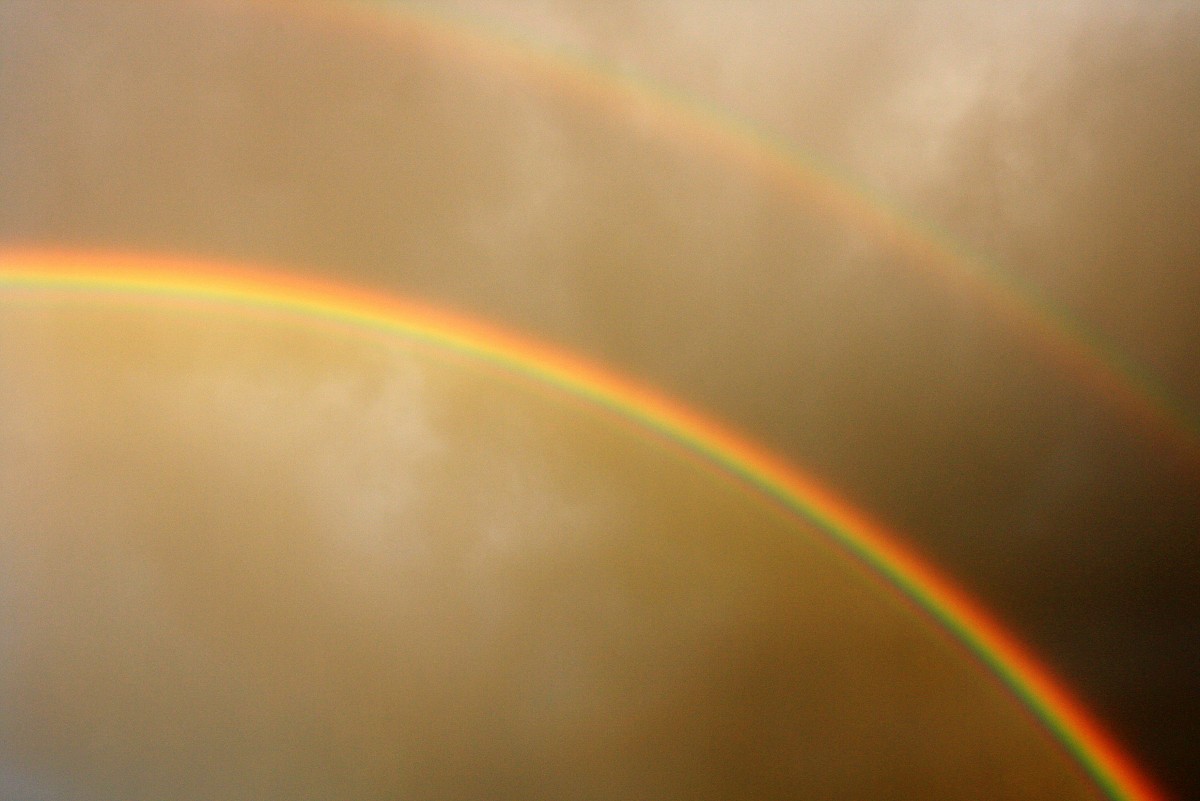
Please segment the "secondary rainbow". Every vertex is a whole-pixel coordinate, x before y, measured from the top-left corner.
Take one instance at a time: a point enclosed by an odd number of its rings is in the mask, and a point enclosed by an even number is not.
[[[1064,371],[1099,394],[1144,435],[1161,444],[1192,471],[1200,473],[1200,420],[1142,367],[1073,314],[1018,277],[974,253],[938,227],[918,219],[878,193],[782,137],[697,98],[588,54],[529,40],[527,36],[482,17],[414,2],[352,2],[300,4],[289,8],[289,13],[377,40],[388,35],[457,64],[485,68],[490,75],[530,85],[604,115],[633,122],[645,135],[674,140],[762,181],[789,198],[854,226],[905,259],[906,263],[985,301],[990,309]]]
[[[243,265],[219,265],[175,258],[42,250],[0,251],[0,303],[68,296],[155,299],[173,303],[234,306],[301,316],[309,320],[402,337],[471,358],[587,401],[708,461],[817,527],[848,554],[893,586],[979,658],[1016,694],[1107,794],[1119,801],[1159,801],[1164,798],[1096,722],[1021,645],[959,589],[902,546],[895,535],[780,458],[723,425],[644,386],[563,351],[508,333],[467,317],[345,285]]]

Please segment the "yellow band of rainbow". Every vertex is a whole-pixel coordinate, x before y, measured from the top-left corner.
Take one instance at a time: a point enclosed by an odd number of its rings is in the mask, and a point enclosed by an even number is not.
[[[898,537],[777,456],[730,429],[646,387],[558,349],[510,334],[463,316],[336,283],[240,265],[220,265],[174,258],[41,250],[0,250],[0,304],[65,296],[153,299],[274,311],[420,342],[475,359],[585,400],[682,447],[723,470],[815,526],[843,550],[925,612],[986,665],[1019,698],[1106,793],[1116,801],[1160,801],[1165,798],[1118,747],[1112,739],[1028,651],[964,593],[901,545]]]

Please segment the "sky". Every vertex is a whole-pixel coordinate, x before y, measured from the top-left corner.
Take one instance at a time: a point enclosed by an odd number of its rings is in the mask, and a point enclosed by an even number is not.
[[[4,789],[8,797],[83,799],[302,798],[755,797],[1102,798],[1052,739],[969,654],[820,535],[713,470],[593,410],[444,352],[267,315],[126,301],[11,303],[2,329],[8,385],[0,427],[5,446],[4,561]]]
[[[257,3],[0,3],[0,243],[164,253],[269,264],[442,304],[570,349],[645,381],[764,442],[891,527],[997,614],[1180,796],[1195,794],[1198,525],[1196,452],[1144,426],[1105,390],[1073,371],[959,271],[938,269],[734,147],[729,118],[746,121],[858,190],[1050,301],[1141,366],[1185,414],[1197,419],[1200,170],[1195,167],[1200,14],[1188,3],[510,3],[446,3],[436,25],[392,5]],[[130,684],[110,687],[66,726],[61,754],[119,783],[130,754],[95,750],[98,726],[152,729],[183,706],[212,722],[236,709],[264,727],[329,715],[345,752],[365,737],[377,743],[358,780],[377,788],[385,747],[422,749],[368,733],[390,716],[421,715],[392,684],[350,702],[378,714],[363,730],[328,697],[306,718],[292,699],[320,671],[363,670],[369,684],[386,666],[388,642],[360,629],[344,634],[358,661],[304,665],[320,637],[340,635],[339,615],[400,615],[423,644],[428,693],[448,669],[473,703],[455,715],[518,714],[493,708],[521,673],[474,674],[453,649],[485,647],[468,637],[446,641],[413,610],[428,602],[453,619],[469,601],[433,586],[462,532],[489,533],[487,563],[514,584],[504,625],[525,635],[549,634],[575,616],[601,621],[593,639],[550,648],[552,659],[608,659],[617,681],[633,681],[604,638],[638,649],[677,630],[672,595],[639,597],[659,610],[645,636],[615,637],[620,610],[583,608],[547,622],[535,595],[572,586],[587,549],[547,557],[526,543],[568,528],[584,539],[621,530],[625,514],[658,533],[691,507],[666,502],[656,517],[627,468],[593,486],[578,475],[594,464],[578,434],[596,424],[524,396],[471,404],[494,390],[421,363],[370,361],[355,347],[207,324],[5,316],[3,436],[21,444],[0,461],[10,521],[17,562],[61,553],[73,514],[95,521],[95,559],[68,558],[58,620],[83,620],[116,576],[141,569],[148,584],[112,597],[112,625],[161,627],[167,674],[192,689],[166,692],[159,718],[126,702],[148,661],[65,637],[38,647],[87,650]],[[730,587],[721,624],[680,647],[703,662],[787,696],[780,642],[813,624]],[[394,519],[421,519],[429,584],[398,595],[387,576],[404,565],[360,548],[397,547],[379,531]],[[213,762],[242,760],[241,781],[271,782],[267,770],[214,734],[195,748]],[[242,596],[203,598],[206,569],[241,587],[262,610],[238,630]],[[452,735],[444,729],[422,753],[428,781],[448,781]],[[433,474],[489,509],[488,524],[439,496],[446,488],[395,479]],[[584,744],[568,739],[556,757],[582,760],[588,782],[619,783]],[[58,702],[103,674],[62,670],[39,679]],[[687,732],[763,717],[728,699]],[[629,575],[644,543],[629,533],[609,549],[613,574]],[[475,766],[533,763],[510,734]],[[704,124],[680,124],[649,85],[689,100]],[[594,82],[562,80],[561,59],[605,65]],[[729,544],[700,538],[693,565],[721,565]],[[207,552],[183,551],[188,532],[226,531]],[[299,625],[311,582],[322,582],[313,630]],[[278,639],[265,665],[244,647],[260,635]],[[145,603],[155,582],[178,597],[172,610]],[[154,738],[183,771],[185,738]],[[689,674],[678,685],[723,692],[729,684]],[[184,512],[215,493],[214,522]],[[681,761],[707,746],[691,741],[667,748]],[[527,774],[492,767],[516,794]],[[301,736],[273,760],[317,747]],[[14,578],[22,604],[48,603]],[[115,435],[117,422],[164,452]],[[579,664],[546,668],[568,684]],[[653,458],[622,442],[622,461]],[[831,756],[829,782],[850,780]],[[58,451],[35,439],[48,426]],[[248,546],[236,530],[264,531]]]

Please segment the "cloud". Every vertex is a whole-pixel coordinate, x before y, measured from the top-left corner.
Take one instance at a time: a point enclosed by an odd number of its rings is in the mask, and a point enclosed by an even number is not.
[[[323,11],[234,4],[77,6],[12,2],[0,7],[0,236],[5,240],[183,252],[272,262],[453,306],[599,358],[717,414],[813,470],[899,528],[1032,639],[1131,738],[1157,744],[1163,764],[1191,765],[1195,710],[1190,708],[1191,546],[1198,512],[1192,477],[1136,431],[1100,390],[1078,384],[978,300],[809,202],[711,155],[698,140],[646,126],[635,103],[615,111],[443,46],[384,12],[358,23]],[[16,593],[50,604],[40,587],[69,586],[59,620],[84,619],[127,576],[121,653],[92,644],[67,655],[104,653],[93,678],[119,674],[150,683],[174,712],[214,692],[205,721],[308,731],[262,764],[216,737],[194,751],[252,784],[297,755],[319,762],[353,750],[366,755],[360,787],[378,786],[394,753],[411,753],[403,769],[504,779],[523,789],[546,741],[590,766],[592,781],[628,788],[601,751],[610,745],[652,775],[651,755],[716,753],[701,735],[770,712],[771,700],[732,702],[729,689],[757,671],[771,685],[772,647],[794,621],[702,624],[702,609],[738,603],[745,581],[709,607],[666,579],[604,561],[648,598],[662,580],[682,607],[641,631],[616,625],[639,606],[582,568],[626,515],[632,520],[620,547],[660,564],[635,533],[708,525],[681,500],[656,517],[638,482],[659,486],[634,457],[576,456],[586,439],[554,431],[541,406],[516,402],[494,417],[473,379],[301,338],[300,353],[229,334],[200,353],[169,325],[123,326],[94,345],[24,319],[5,328],[0,513],[51,539],[50,552],[12,544]],[[1193,149],[1197,14],[1191,4],[840,4],[544,3],[459,5],[545,42],[560,43],[753,120],[872,186],[1086,321],[1160,376],[1185,409],[1196,407],[1197,187]],[[651,679],[686,670],[655,649],[606,652],[621,631],[645,645],[674,621],[696,666],[729,664],[737,679],[692,678],[645,715],[654,743],[633,744],[587,695],[640,715],[607,671],[649,653]],[[492,743],[456,751],[455,725],[486,727],[521,715],[485,699],[535,696],[554,710],[536,736],[516,726]],[[136,629],[160,626],[190,635],[162,646],[179,657],[164,680],[105,666],[137,662]],[[85,754],[89,728],[134,712],[99,700],[81,710],[72,753]],[[493,678],[463,666],[520,653],[529,637],[528,684],[516,668]],[[217,549],[187,548],[160,531],[201,533],[217,519],[229,525]],[[398,725],[442,704],[452,710],[426,743]],[[443,600],[441,578],[473,577],[436,623],[421,611]],[[351,654],[344,668],[309,645],[344,630]],[[825,746],[805,758],[848,783],[854,773]],[[155,741],[162,764],[184,765],[184,735]],[[72,520],[91,520],[99,539],[72,557]],[[412,631],[428,660],[400,655],[388,627]],[[578,474],[613,459],[612,492]],[[64,668],[44,685],[70,699],[79,677]],[[437,632],[513,632],[486,646]],[[182,351],[208,366],[184,377],[172,372]],[[562,587],[588,591],[554,619]],[[116,765],[130,755],[98,749],[94,764]],[[668,719],[694,735],[671,746]],[[577,619],[597,627],[594,640],[570,630]],[[594,743],[566,736],[583,719]],[[294,701],[319,686],[310,715]],[[702,684],[727,700],[704,708]],[[397,669],[422,691],[398,690]],[[242,590],[212,594],[216,578]],[[138,602],[165,591],[172,603]],[[436,486],[471,488],[450,498]]]
[[[91,797],[326,796],[449,798],[564,793],[616,798],[641,793],[725,796],[749,785],[767,799],[805,792],[868,793],[886,787],[974,798],[984,780],[1002,797],[1028,797],[1024,788],[988,771],[1034,772],[1048,797],[1090,797],[1053,745],[1035,735],[1017,706],[924,622],[796,523],[785,520],[735,486],[605,417],[452,357],[316,326],[215,311],[27,306],[4,321],[6,389],[0,431],[38,431],[37,438],[9,436],[0,469],[27,480],[9,488],[4,511],[3,738],[10,782],[69,780]]]

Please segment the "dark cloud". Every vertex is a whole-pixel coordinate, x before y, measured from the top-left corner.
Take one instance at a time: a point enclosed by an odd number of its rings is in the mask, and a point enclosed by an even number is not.
[[[601,106],[494,55],[409,24],[385,7],[6,3],[0,6],[0,238],[261,260],[440,301],[606,360],[737,424],[869,508],[977,593],[1053,664],[1135,750],[1185,795],[1198,719],[1194,698],[1196,470],[1132,424],[1103,392],[1070,376],[983,302],[866,236],[852,221],[714,156],[698,137],[665,132],[637,101]],[[557,43],[759,122],[989,258],[1144,364],[1184,410],[1196,408],[1198,14],[1191,4],[451,3],[468,25],[484,21],[532,42]],[[380,477],[479,464],[474,498],[505,521],[481,524],[470,503],[447,504],[445,529],[486,531],[473,565],[506,565],[514,620],[541,608],[537,582],[555,583],[554,554],[526,548],[539,525],[550,532],[587,522],[608,532],[630,488],[590,496],[585,504],[534,503],[600,491],[561,483],[537,447],[512,432],[540,431],[539,412],[446,445],[447,432],[470,431],[492,412],[462,400],[477,393],[426,386],[426,369],[340,368],[336,348],[317,359],[333,376],[279,369],[297,354],[245,345],[233,333],[224,347],[192,354],[197,384],[160,382],[158,373],[114,383],[106,377],[131,362],[174,366],[193,337],[157,324],[90,352],[86,376],[41,376],[35,394],[6,367],[3,437],[41,469],[80,483],[55,513],[20,507],[52,531],[73,511],[199,532],[210,518],[269,499],[238,521],[245,530],[290,532],[257,539],[242,574],[217,551],[179,557],[246,579],[278,550],[278,582],[355,595],[350,608],[393,605],[385,579],[404,562],[368,533],[390,517],[422,514],[419,499],[454,473],[381,487]],[[159,427],[174,451],[87,442],[107,419],[81,413],[69,382],[130,394],[109,410],[130,424]],[[188,678],[278,721],[267,687],[285,695],[328,668],[311,662],[288,676]],[[787,617],[724,631],[742,639],[729,668],[783,681],[770,642]],[[158,519],[189,497],[190,469],[220,481],[236,504]],[[594,642],[546,655],[566,686],[596,681]],[[385,761],[401,735],[334,726],[331,738]],[[280,647],[313,659],[267,589],[258,589],[262,631],[279,624]],[[283,546],[334,509],[347,535],[308,552]],[[6,363],[60,370],[61,355],[84,347],[75,337],[48,348],[44,364],[25,355],[7,328]],[[240,617],[231,599],[198,607],[190,623],[216,636]],[[561,741],[599,783],[608,767],[599,746]],[[3,498],[30,491],[25,464],[0,463]],[[478,756],[479,782],[509,775],[513,792],[529,789],[495,759]],[[363,633],[362,676],[377,678],[389,663]],[[103,448],[117,448],[129,473],[118,493]],[[686,720],[697,736],[725,725],[725,711]],[[468,674],[471,715],[496,687]],[[169,585],[198,594],[202,573],[179,568]],[[172,419],[189,394],[209,399],[196,419]],[[268,492],[262,477],[284,470],[287,492]],[[368,712],[402,703],[394,682]],[[32,421],[67,421],[70,432],[39,430]],[[212,761],[246,759],[210,743]],[[297,464],[285,445],[312,444]],[[246,457],[220,469],[225,447]]]

